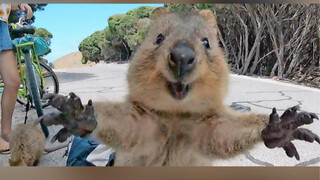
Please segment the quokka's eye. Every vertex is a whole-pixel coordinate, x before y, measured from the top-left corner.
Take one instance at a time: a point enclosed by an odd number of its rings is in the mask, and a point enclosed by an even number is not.
[[[209,49],[210,47],[209,40],[207,38],[203,38],[202,41],[203,44],[206,49]]]
[[[156,39],[155,43],[158,44],[159,44],[166,38],[161,34],[159,34]]]

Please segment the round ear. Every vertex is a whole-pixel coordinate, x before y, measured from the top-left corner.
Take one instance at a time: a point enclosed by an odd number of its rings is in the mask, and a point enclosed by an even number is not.
[[[10,158],[8,161],[10,166],[14,166],[14,164],[12,160]]]
[[[206,9],[204,10],[199,11],[200,16],[204,17],[203,18],[210,26],[215,27],[216,27],[216,20],[215,16],[211,10]]]
[[[162,17],[168,14],[169,14],[169,12],[166,8],[162,7],[160,7],[156,8],[156,9],[152,11],[150,18],[152,20],[154,20],[160,17]]]

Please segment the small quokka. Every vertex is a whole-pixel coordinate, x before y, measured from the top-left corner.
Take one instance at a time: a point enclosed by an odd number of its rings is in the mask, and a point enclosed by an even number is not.
[[[38,163],[40,158],[43,154],[45,149],[45,137],[42,131],[34,125],[28,124],[20,124],[12,133],[10,137],[10,144],[11,158],[10,156],[9,162],[10,166],[36,166]]]
[[[45,147],[45,137],[43,133],[37,126],[39,123],[39,121],[35,121],[34,125],[28,124],[20,124],[12,133],[10,137],[10,146],[11,156],[9,160],[9,166],[37,166],[41,157],[44,153],[48,153],[67,147],[68,143],[64,143],[53,147]]]

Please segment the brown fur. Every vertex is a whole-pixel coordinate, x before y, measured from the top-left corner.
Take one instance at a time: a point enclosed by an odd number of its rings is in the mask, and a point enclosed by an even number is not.
[[[148,35],[135,54],[129,68],[127,76],[129,87],[129,94],[125,103],[112,103],[108,102],[94,103],[98,119],[98,127],[95,134],[101,141],[113,147],[117,150],[115,165],[136,166],[200,165],[209,165],[215,157],[230,157],[247,149],[260,140],[260,134],[269,116],[249,113],[237,113],[222,104],[227,91],[228,79],[229,72],[224,54],[218,45],[217,31],[215,17],[211,11],[205,10],[198,13],[181,15],[170,13],[160,8],[155,10],[151,18],[152,22]],[[193,47],[197,60],[196,69],[183,78],[183,82],[192,85],[188,95],[182,100],[173,99],[167,88],[167,81],[175,81],[174,77],[168,68],[168,55],[172,47],[180,40],[184,40]],[[154,43],[156,38],[160,33],[166,37],[160,46]],[[206,51],[201,41],[204,37],[208,38],[211,48]]]
[[[10,167],[11,166],[36,166],[38,163],[40,158],[44,152],[45,146],[45,137],[43,133],[42,133],[40,129],[33,125],[27,124],[20,124],[12,133],[10,137],[10,146],[11,156],[9,160]]]

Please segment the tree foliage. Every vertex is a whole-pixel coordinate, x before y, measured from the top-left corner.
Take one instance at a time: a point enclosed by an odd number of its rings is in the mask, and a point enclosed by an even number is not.
[[[47,41],[48,45],[52,44],[51,43],[51,41],[50,41],[53,37],[52,33],[47,30],[48,29],[42,28],[36,28],[34,35],[35,36],[40,37]]]
[[[206,9],[210,9],[216,7],[214,6],[216,5],[207,3],[204,3],[200,4],[165,4],[164,7],[165,7],[171,11],[176,12],[187,12],[199,10]]]
[[[108,22],[108,27],[101,31],[97,31],[82,41],[79,46],[79,51],[81,51],[83,56],[82,63],[89,61],[99,62],[100,60],[109,61],[126,61],[130,58],[131,54],[139,45],[142,41],[146,34],[148,26],[150,13],[156,8],[152,7],[143,6],[132,10],[124,14],[117,14],[109,17]]]
[[[80,44],[78,48],[82,53],[83,57],[82,63],[86,63],[88,60],[96,62],[98,62],[101,60],[103,60],[103,55],[101,55],[101,51],[103,44],[108,44],[105,39],[105,31],[96,31],[91,35],[83,40]]]
[[[46,40],[53,38],[52,32],[51,34],[47,29],[43,28],[37,28],[35,31],[34,36],[41,37]]]
[[[36,28],[35,31],[36,32],[32,35],[34,36],[43,38],[47,43],[50,47],[51,43],[51,38],[53,38],[53,37],[52,33],[47,30],[48,29],[42,28]],[[50,48],[49,50],[46,54],[40,55],[40,60],[45,63],[47,64],[49,63],[46,59],[42,58],[52,52]]]
[[[307,82],[309,85],[318,86],[320,82],[320,71],[319,67],[320,55],[319,32],[320,34],[319,21],[319,16],[320,4],[245,4],[243,5],[231,5],[220,9],[216,9],[217,20],[221,34],[220,39],[224,48],[228,55],[229,61],[233,71],[239,74],[267,76],[289,79],[299,82]]]

